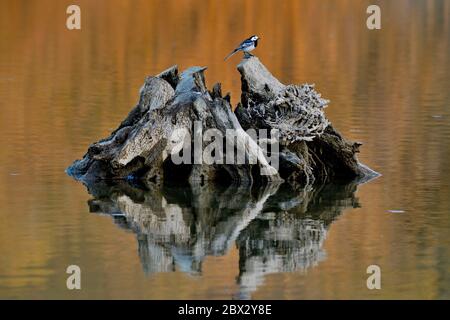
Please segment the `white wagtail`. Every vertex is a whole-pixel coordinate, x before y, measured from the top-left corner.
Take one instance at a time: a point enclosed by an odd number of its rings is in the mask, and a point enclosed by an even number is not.
[[[245,57],[252,56],[249,52],[255,49],[256,48],[258,43],[259,37],[255,35],[254,35],[249,38],[245,40],[235,49],[223,60],[226,60],[237,52],[242,51],[244,52]]]

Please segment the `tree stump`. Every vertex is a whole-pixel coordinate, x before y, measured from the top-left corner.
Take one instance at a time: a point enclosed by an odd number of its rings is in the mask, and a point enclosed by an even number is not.
[[[233,182],[245,185],[258,181],[268,182],[286,180],[301,184],[338,179],[366,181],[377,176],[376,172],[359,163],[356,155],[361,144],[345,140],[334,128],[323,113],[327,103],[311,85],[285,85],[278,81],[256,57],[242,59],[238,67],[242,82],[241,102],[233,112],[228,95],[222,97],[221,84],[215,84],[210,92],[206,86],[204,73],[207,67],[192,67],[179,74],[176,65],[155,76],[147,77],[141,90],[139,102],[111,135],[91,145],[82,159],[74,162],[66,172],[82,181],[109,180],[140,180],[146,183],[166,181],[188,181],[192,184],[202,184],[206,181]],[[217,132],[214,141],[219,146],[225,146],[224,150],[212,149],[213,163],[202,161],[202,156],[211,146],[212,137],[205,138],[204,132]],[[250,135],[248,130],[266,130],[270,133],[264,137]],[[174,163],[174,156],[183,159],[183,163]],[[277,166],[272,165],[271,159],[277,159]],[[227,158],[228,150],[233,156]],[[267,144],[272,148],[262,148]],[[240,153],[244,158],[238,159]]]

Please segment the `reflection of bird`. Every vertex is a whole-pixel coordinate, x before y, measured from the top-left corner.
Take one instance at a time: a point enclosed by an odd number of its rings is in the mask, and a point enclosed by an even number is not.
[[[255,35],[254,35],[249,38],[245,40],[224,59],[225,60],[226,60],[230,57],[236,53],[240,51],[243,51],[246,57],[251,55],[252,54],[248,53],[256,48],[258,43],[259,37]]]

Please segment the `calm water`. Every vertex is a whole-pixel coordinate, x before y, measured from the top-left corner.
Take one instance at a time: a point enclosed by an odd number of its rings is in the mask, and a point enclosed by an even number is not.
[[[450,97],[449,93],[450,1],[377,1],[382,9],[382,30],[370,32],[365,26],[367,1],[226,1],[226,5],[218,1],[78,1],[82,10],[82,31],[67,31],[65,9],[72,1],[30,0],[0,0],[0,298],[176,298],[271,298],[280,299],[409,298],[450,299],[450,163]],[[88,188],[66,176],[64,169],[83,154],[90,143],[110,134],[135,103],[145,76],[155,74],[176,62],[181,69],[193,65],[208,65],[206,74],[209,85],[221,80],[225,91],[230,90],[234,104],[239,100],[240,79],[235,67],[240,58],[222,59],[239,41],[256,32],[262,39],[255,53],[283,83],[315,83],[317,89],[332,102],[326,114],[345,137],[363,142],[360,160],[384,175],[365,185],[327,185],[312,189],[293,189],[285,185],[244,191],[238,187],[198,189],[168,187],[145,190],[125,185],[98,185]],[[66,290],[67,265],[78,264],[82,271],[82,291]],[[382,291],[366,289],[366,268],[375,263],[382,270]]]

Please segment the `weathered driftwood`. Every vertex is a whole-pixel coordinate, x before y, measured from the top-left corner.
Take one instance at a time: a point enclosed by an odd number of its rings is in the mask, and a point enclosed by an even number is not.
[[[358,179],[365,180],[374,177],[376,173],[359,163],[356,157],[360,143],[346,141],[333,127],[325,117],[323,110],[327,103],[310,85],[282,85],[255,56],[242,61],[238,67],[242,80],[242,99],[235,112],[231,108],[229,96],[222,97],[220,84],[216,84],[211,91],[207,90],[204,74],[206,67],[191,67],[179,75],[176,65],[156,76],[147,78],[140,92],[139,102],[120,125],[109,137],[91,145],[82,160],[75,161],[67,171],[76,178],[87,181],[102,179],[139,179],[147,181],[177,180],[195,183],[213,180],[235,181],[244,184],[250,184],[255,180],[277,181],[284,179],[307,184],[317,179],[324,180],[332,178]],[[242,149],[246,161],[242,164],[230,164],[224,153],[214,153],[215,162],[211,164],[195,160],[194,140],[208,129],[217,129],[222,135],[226,148]],[[279,170],[273,167],[260,146],[261,142],[280,145],[280,150],[273,149],[269,156],[277,156],[279,160]],[[259,139],[246,134],[247,129],[277,129],[280,134]],[[174,164],[171,156],[182,153],[182,157],[194,164]],[[233,129],[237,143],[230,147],[228,132]],[[206,148],[209,142],[200,138],[201,150]]]
[[[241,74],[242,90],[241,102],[235,110],[238,119],[245,130],[252,128],[274,128],[280,131],[280,173],[283,178],[290,180],[312,181],[316,179],[326,180],[333,178],[356,179],[363,181],[376,177],[378,173],[359,163],[356,156],[362,143],[348,141],[339,134],[325,116],[324,109],[329,101],[322,99],[320,94],[315,91],[313,85],[284,85],[275,78],[256,57],[240,62],[238,69]]]

